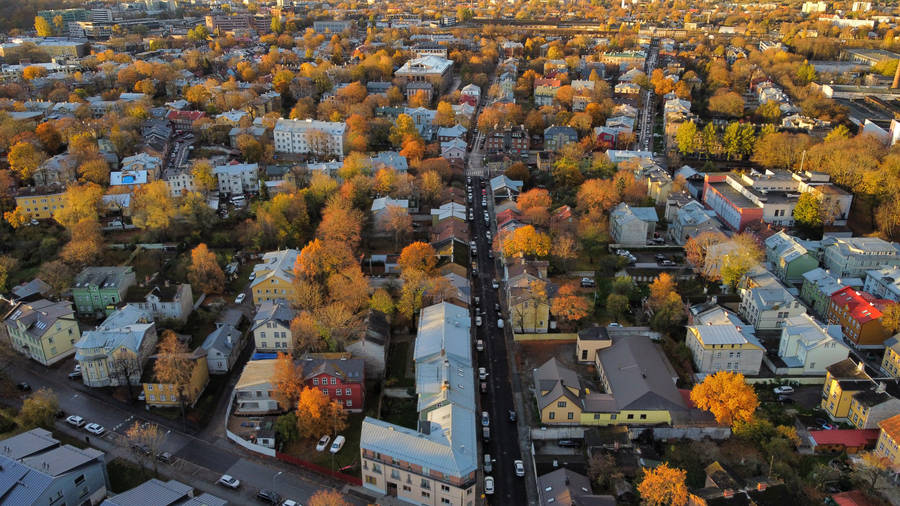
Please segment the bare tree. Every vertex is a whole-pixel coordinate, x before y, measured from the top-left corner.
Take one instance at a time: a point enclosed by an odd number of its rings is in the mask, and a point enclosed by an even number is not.
[[[166,437],[166,433],[161,430],[158,425],[152,423],[146,422],[141,423],[136,421],[127,431],[125,435],[132,449],[139,461],[142,461],[142,469],[144,460],[149,460],[152,465],[154,476],[158,475],[157,462],[157,456]]]

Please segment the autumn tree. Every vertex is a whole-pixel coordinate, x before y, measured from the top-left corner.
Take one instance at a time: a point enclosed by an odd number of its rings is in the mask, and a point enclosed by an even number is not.
[[[394,299],[388,291],[383,288],[379,288],[375,290],[370,298],[370,308],[385,314],[389,319],[395,308]]]
[[[103,190],[99,185],[92,183],[72,184],[68,186],[62,198],[63,205],[54,211],[54,219],[66,228],[71,230],[75,225],[83,220],[99,221],[99,216]]]
[[[578,294],[577,286],[573,283],[567,283],[560,287],[557,293],[551,300],[551,312],[555,315],[571,322],[575,322],[589,315],[590,308],[588,300]]]
[[[386,218],[383,223],[386,231],[393,235],[395,248],[399,246],[400,239],[407,236],[412,233],[412,218],[406,208],[394,205],[387,205]]]
[[[351,207],[343,199],[332,199],[328,203],[322,213],[322,219],[317,230],[317,236],[324,241],[330,241],[347,244],[351,249],[356,250],[361,240],[362,226],[364,218],[360,211]]]
[[[200,290],[203,293],[220,293],[224,290],[225,280],[224,274],[218,263],[215,253],[211,252],[205,243],[201,243],[191,251],[191,264],[189,270],[189,279],[193,286]]]
[[[885,304],[882,308],[882,327],[891,334],[895,334],[900,332],[900,303],[892,303],[890,304]]]
[[[88,218],[84,218],[70,228],[71,241],[65,245],[59,256],[66,262],[72,265],[81,266],[87,265],[93,261],[101,254],[103,246],[103,242],[99,224],[96,220]]]
[[[298,423],[298,429],[301,437],[318,437],[324,434],[335,435],[346,428],[347,424],[346,420],[347,416],[339,402],[333,401],[318,388],[305,387],[300,393],[296,411]]]
[[[25,141],[19,141],[11,147],[7,156],[7,160],[11,169],[17,173],[23,179],[30,179],[35,173],[46,158],[45,153],[36,147],[33,143]]]
[[[670,467],[666,462],[654,468],[643,468],[643,477],[637,488],[643,503],[652,506],[687,506],[689,498],[689,493],[685,481],[687,472],[674,467]]]
[[[511,257],[519,255],[530,256],[545,257],[550,254],[551,242],[550,236],[542,232],[538,232],[531,224],[517,229],[503,237],[501,242],[504,256]]]
[[[58,399],[55,393],[49,389],[45,388],[41,388],[26,398],[23,402],[17,417],[20,425],[25,428],[42,427],[50,429],[53,428],[56,413],[59,411],[59,404]]]
[[[724,89],[720,89],[709,99],[708,106],[709,111],[714,115],[732,117],[737,118],[743,116],[744,106],[744,100],[739,94],[732,91],[724,91]]]
[[[692,154],[696,152],[698,147],[698,130],[696,124],[692,121],[679,123],[676,132],[675,139],[678,150],[682,155]]]
[[[337,490],[329,489],[321,489],[312,495],[306,503],[310,506],[348,506],[349,504]]]
[[[216,177],[213,172],[213,167],[209,160],[205,159],[200,159],[193,162],[191,169],[191,174],[195,188],[204,195],[206,195],[212,190],[216,188],[218,183]]]
[[[519,194],[517,200],[517,204],[526,222],[536,225],[546,225],[549,220],[549,212],[552,202],[549,191],[545,189],[535,188]]]
[[[132,221],[137,227],[159,232],[167,229],[176,215],[177,208],[171,196],[168,186],[164,180],[157,180],[141,186],[135,190],[132,202]]]
[[[58,130],[54,126],[51,122],[44,122],[37,126],[35,130],[35,133],[45,150],[51,153],[56,152],[62,144],[62,136]]]
[[[36,16],[34,20],[34,26],[37,36],[42,37],[49,37],[53,35],[53,28],[49,21],[45,18],[41,16]]]
[[[153,369],[157,382],[174,385],[178,396],[178,401],[181,407],[182,419],[186,420],[186,407],[190,399],[199,393],[191,383],[194,369],[194,362],[191,356],[187,343],[179,339],[173,330],[167,329],[160,336],[156,359]]]
[[[648,307],[653,311],[653,315],[651,319],[651,326],[658,330],[663,330],[670,329],[681,322],[685,314],[684,303],[681,297],[676,290],[675,282],[669,274],[662,272],[650,285],[650,295],[647,302]]]
[[[110,170],[107,161],[101,157],[96,157],[81,163],[78,169],[78,173],[83,181],[94,183],[98,185],[109,185]]]
[[[700,409],[710,411],[715,417],[718,423],[731,426],[738,421],[748,421],[752,419],[759,402],[753,387],[746,383],[743,374],[729,371],[719,371],[714,374],[706,376],[702,382],[694,386],[690,394],[691,401]]]
[[[797,225],[808,232],[812,232],[820,229],[823,225],[823,213],[821,199],[813,192],[805,192],[800,195],[794,210],[794,220]]]
[[[760,263],[763,256],[762,248],[752,235],[745,233],[734,236],[732,240],[735,246],[731,251],[725,254],[721,261],[720,277],[723,282],[734,289],[748,271]]]
[[[857,481],[861,482],[872,490],[876,489],[880,477],[886,477],[891,466],[889,460],[874,451],[869,451],[860,453],[853,463],[853,476]]]
[[[292,409],[296,406],[304,385],[301,366],[295,363],[291,355],[283,353],[278,353],[274,366],[273,380],[274,394],[278,402],[283,408]]]
[[[166,438],[166,434],[156,423],[143,423],[135,421],[125,432],[125,436],[134,452],[137,459],[144,465],[143,461],[149,462],[153,467],[154,474],[156,474],[158,462],[157,456],[160,453],[162,445]]]
[[[398,264],[402,273],[408,270],[418,270],[429,276],[432,275],[437,262],[437,255],[433,247],[428,243],[418,241],[410,244],[403,249],[398,260]]]

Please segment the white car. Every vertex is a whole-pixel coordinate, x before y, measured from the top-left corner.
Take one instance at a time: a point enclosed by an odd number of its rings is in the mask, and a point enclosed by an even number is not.
[[[324,449],[329,446],[327,445],[330,441],[330,436],[326,435],[324,435],[319,441],[317,445],[316,446],[316,450],[320,452],[325,450]]]
[[[231,476],[226,474],[222,476],[218,479],[216,483],[223,486],[233,489],[239,489],[241,481]]]
[[[236,297],[235,302],[235,304],[242,304],[246,297],[246,295],[245,293],[241,293]]]
[[[299,503],[293,500],[289,499],[287,499],[281,503],[281,506],[301,506]]]
[[[478,370],[478,375],[480,380],[484,380],[487,378],[488,374],[485,367],[479,367]]]
[[[494,478],[490,476],[485,476],[484,482],[484,486],[485,494],[491,495],[494,494]]]
[[[492,287],[493,289],[497,289],[499,288],[499,284],[498,281],[494,280],[492,280]]]
[[[498,319],[497,321],[497,325],[500,329],[504,328],[504,320],[502,319]]]
[[[94,423],[89,423],[83,428],[88,432],[98,436],[102,435],[105,431],[104,427],[98,424]]]
[[[481,326],[482,324],[482,320],[481,316],[476,316],[475,323],[476,321],[476,326]]]
[[[481,425],[485,427],[489,426],[490,424],[489,419],[489,415],[487,411],[482,411],[481,416]]]
[[[795,392],[794,391],[793,387],[789,386],[780,386],[773,389],[774,394],[779,395],[785,395],[792,394]]]
[[[345,437],[342,435],[338,435],[335,439],[331,446],[329,451],[334,454],[338,453],[342,448],[345,442]]]
[[[479,352],[483,352],[484,350],[484,344],[483,340],[479,339],[476,342],[476,350]]]
[[[515,460],[514,463],[515,472],[516,476],[520,477],[524,477],[525,475],[525,470],[524,465],[522,460]]]
[[[76,427],[80,427],[84,426],[86,422],[82,417],[75,415],[71,415],[66,418],[66,422]]]

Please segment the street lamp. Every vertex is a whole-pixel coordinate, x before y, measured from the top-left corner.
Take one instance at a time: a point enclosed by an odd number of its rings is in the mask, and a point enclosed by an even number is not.
[[[275,482],[277,477],[283,474],[283,471],[280,471],[273,475],[272,480],[272,491],[275,492]]]

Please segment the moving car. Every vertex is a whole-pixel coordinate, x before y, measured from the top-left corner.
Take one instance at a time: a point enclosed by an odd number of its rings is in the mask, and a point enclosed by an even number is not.
[[[338,435],[335,439],[331,446],[329,451],[334,454],[338,453],[342,448],[346,440],[343,435]]]
[[[218,479],[216,483],[225,487],[233,489],[239,489],[241,481],[229,475],[225,474]]]
[[[90,423],[85,426],[85,430],[88,432],[98,436],[102,435],[105,431],[104,427],[96,423]]]
[[[494,488],[494,481],[493,477],[489,476],[486,476],[484,480],[484,486],[485,494],[491,495],[494,494],[495,489]]]
[[[237,304],[242,304],[246,297],[246,295],[245,293],[241,293],[236,297],[235,302]]]
[[[775,387],[773,390],[774,394],[779,395],[787,395],[795,393],[793,387],[789,386],[778,386],[780,387]]]
[[[520,477],[524,477],[525,475],[525,470],[524,465],[522,460],[515,460],[514,463],[515,472],[516,476]]]
[[[82,417],[75,415],[71,415],[66,418],[66,422],[76,427],[80,427],[84,426],[86,422]]]
[[[328,445],[331,439],[329,435],[323,435],[316,446],[316,451],[322,452]]]

